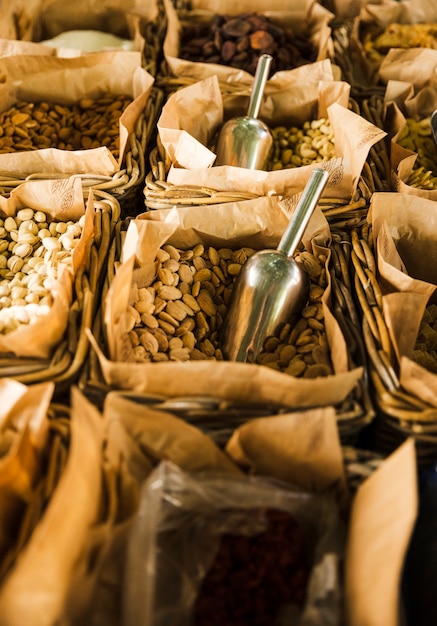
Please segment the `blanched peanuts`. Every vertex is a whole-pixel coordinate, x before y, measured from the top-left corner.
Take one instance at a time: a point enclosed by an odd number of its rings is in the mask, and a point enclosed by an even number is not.
[[[61,264],[71,265],[71,251],[78,242],[82,232],[83,221],[75,222],[70,221],[66,222],[53,221],[42,211],[35,211],[30,208],[24,208],[17,211],[16,216],[0,219],[0,333],[6,334],[24,324],[33,324],[41,315],[46,315],[53,299],[52,292],[57,280],[58,270]]]
[[[320,118],[322,119],[304,122],[303,128],[292,127],[290,128],[282,127],[277,127],[272,130],[273,140],[273,146],[270,161],[267,167],[268,170],[277,170],[298,167],[310,164],[316,162],[327,161],[335,156],[335,148],[334,135],[328,119]]]
[[[199,244],[190,250],[179,250],[167,244],[158,251],[156,259],[157,267],[155,279],[150,286],[139,289],[133,286],[132,294],[136,293],[138,300],[125,312],[133,358],[139,362],[185,361],[211,359],[222,360],[219,341],[219,332],[228,307],[234,283],[243,265],[256,250],[247,247],[234,250],[227,248],[216,249]],[[291,375],[310,378],[332,374],[329,346],[326,337],[321,299],[326,287],[325,257],[316,257],[305,250],[294,256],[308,274],[310,281],[310,294],[309,301],[296,325],[288,324],[283,327],[279,336],[268,338],[256,362]]]

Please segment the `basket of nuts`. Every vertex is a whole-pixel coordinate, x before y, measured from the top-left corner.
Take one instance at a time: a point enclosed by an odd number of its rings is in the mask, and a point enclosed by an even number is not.
[[[49,380],[55,382],[56,392],[63,393],[78,376],[90,347],[84,330],[92,324],[105,275],[105,264],[113,231],[120,216],[119,202],[110,194],[83,188],[79,178],[73,177],[69,179],[25,182],[13,189],[8,197],[0,197],[0,371],[2,377],[12,377],[26,384]]]
[[[330,230],[321,212],[313,227],[323,243],[310,242],[310,233],[306,242],[309,249],[300,249],[297,259],[306,270],[312,283],[309,303],[296,325],[285,325],[278,336],[268,338],[255,364],[233,363],[223,359],[220,346],[220,330],[232,292],[232,287],[243,263],[256,249],[275,246],[285,225],[287,209],[279,209],[277,197],[264,197],[248,201],[209,206],[199,214],[197,207],[161,212],[152,212],[130,222],[124,238],[121,259],[103,303],[101,334],[90,338],[98,358],[98,367],[90,370],[85,385],[91,393],[116,388],[172,398],[194,396],[228,403],[228,409],[266,406],[269,410],[312,405],[313,401],[336,405],[339,413],[339,426],[344,437],[356,436],[372,417],[372,410],[362,382],[362,364],[358,345],[354,355],[349,352],[341,324],[348,330],[351,321],[339,305],[334,313],[330,310],[331,302],[336,302],[342,280],[339,268],[334,282],[328,269]],[[339,235],[336,259],[343,268],[347,265]],[[337,350],[330,350],[333,340]]]
[[[179,87],[213,74],[217,75],[220,83],[231,84],[237,89],[240,81],[254,75],[260,54],[272,55],[271,74],[289,70],[323,59],[327,59],[331,50],[331,30],[328,24],[334,15],[317,3],[317,8],[304,2],[295,3],[292,11],[286,3],[279,1],[270,5],[267,12],[263,2],[238,3],[222,2],[219,13],[215,4],[209,0],[205,0],[182,9],[176,9],[171,1],[164,2],[168,26],[163,45],[164,60],[158,78],[159,84],[166,91],[173,91]]]
[[[368,227],[352,232],[354,279],[354,288],[359,310],[362,316],[362,332],[369,361],[370,389],[376,411],[375,436],[377,449],[388,453],[409,437],[413,437],[416,443],[418,462],[424,466],[435,464],[437,457],[437,421],[436,381],[435,292],[436,280],[433,260],[435,230],[432,225],[436,218],[435,202],[405,194],[375,193],[371,202]]]
[[[177,91],[169,97],[158,120],[158,142],[151,155],[151,172],[146,176],[145,203],[147,209],[167,208],[171,206],[204,205],[275,194],[292,195],[302,190],[311,169],[322,164],[331,174],[328,183],[329,194],[324,201],[327,215],[339,220],[342,213],[348,214],[365,209],[367,201],[361,192],[360,176],[370,148],[386,134],[349,108],[349,85],[340,81],[319,81],[317,72],[303,86],[301,73],[297,72],[285,82],[271,80],[271,87],[260,116],[272,131],[273,147],[268,170],[252,170],[227,165],[211,167],[215,160],[214,146],[216,134],[224,120],[239,114],[247,108],[248,97],[224,99],[217,78],[213,76]],[[193,101],[198,114],[193,117]]]
[[[24,180],[67,178],[73,175],[80,177],[84,186],[109,192],[120,200],[123,210],[136,207],[136,199],[145,175],[145,160],[161,101],[161,93],[153,87],[154,78],[140,67],[138,52],[109,52],[73,58],[58,58],[47,56],[17,56],[0,59],[1,72],[4,77],[0,97],[2,135],[0,139],[0,188],[3,195]]]

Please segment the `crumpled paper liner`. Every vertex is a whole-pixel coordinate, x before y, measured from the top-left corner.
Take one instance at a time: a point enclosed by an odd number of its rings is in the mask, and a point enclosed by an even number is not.
[[[245,12],[265,15],[279,24],[288,26],[297,32],[308,30],[310,40],[317,48],[317,61],[328,58],[332,52],[331,29],[329,25],[334,15],[315,0],[299,0],[294,2],[291,7],[289,3],[279,0],[269,3],[267,10],[264,0],[241,1],[237,4],[231,0],[198,0],[191,5],[190,20],[195,22],[197,12],[202,18],[202,22],[209,13],[212,21],[215,14],[224,15],[237,15]],[[163,44],[164,57],[170,74],[179,78],[186,77],[199,79],[216,74],[220,82],[232,83],[236,85],[250,85],[254,77],[250,73],[220,64],[193,62],[179,58],[180,46],[180,36],[182,25],[177,12],[171,0],[164,0],[164,4],[168,26]]]
[[[437,228],[432,226],[437,219],[437,209],[434,201],[402,194],[379,193],[373,195],[369,214],[376,243],[378,271],[383,289],[383,312],[395,353],[402,387],[433,406],[437,406],[437,375],[427,370],[410,359],[425,309],[430,300],[434,296],[437,286],[436,236]]]
[[[431,84],[418,88],[412,83],[399,80],[389,80],[384,97],[385,113],[385,126],[390,138],[390,162],[392,173],[392,183],[398,192],[433,200],[437,200],[437,189],[427,189],[410,185],[407,182],[413,170],[418,157],[418,153],[408,149],[397,143],[397,139],[405,126],[407,117],[418,121],[430,117],[436,107],[437,89],[437,83]],[[437,50],[429,50],[433,55],[435,64],[437,62]],[[433,141],[431,131],[430,127],[430,140]]]
[[[208,149],[216,132],[226,118],[233,117],[238,111],[225,108],[216,76],[212,76],[180,90],[170,96],[163,108],[157,124],[160,139],[171,165],[167,178],[168,182],[177,185],[198,185],[222,191],[248,191],[261,195],[292,195],[302,190],[314,167],[323,167],[331,173],[327,186],[330,197],[351,198],[357,186],[363,166],[372,145],[384,137],[386,133],[347,108],[350,86],[342,81],[308,81],[307,85],[312,84],[312,89],[294,89],[293,85],[270,92],[259,116],[271,127],[278,125],[302,125],[304,121],[329,116],[334,131],[337,157],[322,163],[315,163],[301,167],[274,171],[252,170],[231,166],[212,167],[216,155]],[[289,97],[293,98],[293,107],[290,107]]]
[[[131,20],[137,13],[141,14],[145,12],[146,8],[141,0],[129,0],[128,7],[123,0],[77,0],[73,5],[66,4],[64,0],[3,0],[0,9],[0,37],[12,40],[20,40],[28,42],[38,42],[44,39],[48,39],[69,30],[97,30],[110,33],[120,37],[126,37],[129,33],[133,34]]]
[[[4,574],[5,563],[3,559],[13,548],[26,506],[33,497],[33,491],[43,471],[45,450],[48,437],[48,409],[53,395],[54,385],[50,382],[41,383],[29,388],[13,379],[4,378],[0,382],[0,398],[2,409],[0,416],[0,540],[0,574]]]
[[[84,552],[89,531],[98,519],[102,495],[101,462],[102,422],[98,411],[77,391],[73,391],[70,427],[71,437],[67,460],[58,483],[42,516],[12,569],[0,588],[0,609],[2,626],[20,626],[27,623],[37,626],[51,626],[61,620],[74,571]]]
[[[345,615],[346,623],[350,626],[397,626],[402,622],[401,605],[402,574],[409,544],[418,512],[418,497],[416,459],[413,439],[408,439],[360,486],[354,499],[349,523],[345,559],[344,582]]]
[[[6,334],[0,334],[0,353],[10,353],[20,357],[48,358],[62,339],[66,330],[73,293],[74,274],[86,261],[86,250],[94,234],[94,203],[91,193],[85,208],[81,181],[77,177],[55,181],[31,181],[21,184],[12,191],[9,198],[0,196],[0,213],[4,216],[14,216],[19,209],[26,207],[45,212],[54,219],[64,221],[70,220],[77,221],[85,214],[86,218],[80,241],[72,253],[72,268],[59,266],[56,286],[52,290],[53,302],[47,314],[39,318],[34,323],[27,325],[22,324],[16,329]]]
[[[397,49],[392,49],[381,63],[370,60],[366,53],[363,42],[363,34],[369,27],[378,26],[384,28],[392,23],[410,24],[428,22],[437,22],[437,11],[434,3],[427,0],[410,0],[406,2],[398,2],[390,0],[382,0],[378,3],[366,2],[362,3],[359,14],[354,20],[350,38],[356,62],[360,67],[369,85],[376,84],[380,81],[384,82],[390,78],[395,78],[390,67],[399,59],[408,57],[411,63],[412,59],[420,57],[424,60],[429,58],[428,53],[423,49],[412,49],[408,51],[401,48]],[[419,76],[423,75],[423,69],[418,64]],[[404,71],[410,73],[409,69],[404,64]]]
[[[123,263],[119,266],[104,303],[105,334],[107,338],[109,359],[104,355],[91,334],[90,340],[98,356],[105,383],[116,388],[144,391],[169,397],[182,396],[192,393],[198,395],[213,396],[237,402],[299,407],[340,403],[349,395],[362,374],[361,367],[348,372],[347,347],[342,333],[329,309],[329,286],[324,304],[326,331],[336,374],[328,377],[310,380],[294,378],[263,366],[223,361],[175,362],[144,364],[130,361],[132,348],[127,335],[126,314],[132,280],[149,285],[155,274],[154,260],[157,249],[166,242],[185,249],[203,241],[207,245],[234,247],[249,246],[259,249],[276,247],[288,221],[288,217],[278,205],[278,198],[266,197],[251,201],[206,207],[202,212],[202,224],[196,222],[199,213],[196,207],[184,211],[172,210],[168,213],[168,221],[147,220],[148,212],[144,217],[130,222],[123,249]],[[320,239],[319,246],[328,245],[330,233],[327,223],[320,211],[311,218],[306,234],[306,240]],[[134,261],[138,261],[138,268],[134,269]],[[324,252],[329,256],[329,250],[323,247]],[[324,222],[324,236],[320,227]],[[311,239],[311,232],[318,235]]]
[[[141,68],[141,56],[139,52],[116,51],[114,52],[103,52],[71,58],[61,58],[45,55],[19,55],[0,58],[0,72],[2,76],[2,82],[0,86],[0,110],[5,111],[17,101],[48,101],[63,104],[71,104],[82,98],[97,98],[103,94],[130,95],[133,99],[121,116],[119,121],[120,137],[120,156],[118,162],[106,146],[87,150],[69,151],[55,148],[0,154],[0,170],[3,176],[24,178],[35,173],[52,174],[91,174],[110,176],[120,170],[124,155],[128,145],[128,140],[149,96],[155,79],[145,70]]]

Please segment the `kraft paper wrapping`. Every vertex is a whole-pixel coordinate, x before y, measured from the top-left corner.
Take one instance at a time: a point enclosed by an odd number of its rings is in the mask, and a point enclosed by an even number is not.
[[[74,571],[86,550],[86,544],[90,529],[98,519],[102,493],[101,466],[102,421],[99,412],[76,390],[72,390],[71,437],[66,465],[44,513],[15,564],[0,588],[0,609],[2,626],[17,626],[28,623],[37,626],[52,626],[60,621],[64,613],[66,600],[74,575]]]
[[[302,125],[305,120],[329,117],[334,132],[337,156],[327,161],[294,168],[274,171],[252,170],[231,166],[211,167],[215,160],[215,154],[206,148],[225,119],[242,113],[225,108],[216,76],[212,76],[178,91],[171,95],[164,106],[158,122],[159,136],[171,164],[166,180],[176,185],[196,185],[223,191],[243,191],[263,195],[291,195],[302,191],[313,168],[322,166],[330,172],[327,188],[329,196],[350,199],[355,191],[365,161],[372,146],[387,134],[347,108],[350,87],[347,83],[339,81],[308,81],[314,88],[309,90],[289,88],[270,93],[264,105],[270,110],[261,110],[260,117],[271,127],[278,125]],[[295,104],[290,108],[290,96]],[[183,149],[177,143],[184,140]]]
[[[48,410],[53,394],[54,384],[50,382],[42,383],[29,388],[15,380],[4,378],[0,385],[0,401],[2,408],[0,416],[0,538],[0,556],[2,560],[8,551],[12,549],[26,505],[32,497],[33,490],[43,471],[44,461],[43,457],[47,443],[48,429]],[[4,569],[0,563],[0,572]]]
[[[405,558],[417,515],[418,502],[415,449],[413,440],[409,439],[396,450],[360,487],[354,499],[349,524],[345,563],[345,605],[346,623],[350,626],[398,626],[401,620],[400,614],[401,580]]]
[[[129,134],[134,131],[135,124],[147,101],[155,79],[145,70],[141,68],[141,56],[139,52],[114,51],[98,53],[71,58],[58,58],[46,55],[20,55],[0,58],[0,72],[3,78],[0,88],[0,111],[5,111],[17,101],[48,101],[61,104],[71,104],[82,98],[97,98],[103,94],[128,95],[134,98],[120,117],[119,125],[120,157],[118,162],[107,147],[103,146],[89,150],[69,151],[53,148],[15,153],[0,154],[0,170],[3,176],[25,177],[35,173],[54,174],[90,174],[110,176],[119,171],[128,142]]]
[[[378,271],[384,291],[383,300],[383,313],[395,352],[402,387],[415,396],[424,400],[433,406],[437,406],[437,375],[410,360],[425,309],[434,296],[437,284],[437,255],[436,251],[437,211],[434,201],[403,194],[377,193],[372,196],[369,218],[372,222],[373,232],[376,243]],[[424,412],[421,420],[435,420],[435,414]]]
[[[427,76],[426,85],[417,87],[413,82],[397,80],[390,80],[387,85],[384,98],[386,111],[385,116],[385,124],[390,140],[390,160],[393,183],[398,192],[433,200],[437,200],[437,189],[426,189],[419,186],[413,186],[408,184],[409,177],[413,170],[418,158],[418,153],[408,149],[397,143],[398,138],[407,123],[407,118],[411,118],[418,122],[431,116],[436,107],[437,89],[437,84],[433,78],[435,63],[437,63],[437,50],[426,50],[427,53],[432,53],[433,59],[432,66],[415,67],[416,83],[418,76]],[[423,52],[418,49],[405,51],[407,53]],[[429,141],[433,141],[430,128]],[[407,58],[404,62],[409,63]]]
[[[278,205],[278,199],[273,196],[250,201],[207,207],[201,213],[204,220],[203,227],[196,221],[199,214],[195,207],[182,212],[170,210],[174,217],[177,212],[179,219],[155,221],[146,217],[130,222],[123,249],[123,262],[118,269],[104,303],[106,335],[108,339],[109,358],[104,355],[91,335],[90,340],[98,355],[105,382],[117,388],[144,391],[170,397],[185,395],[188,391],[201,395],[214,396],[233,401],[302,407],[312,406],[316,398],[318,405],[334,405],[346,398],[362,375],[361,367],[348,372],[346,343],[335,320],[326,315],[327,342],[336,341],[332,353],[335,375],[313,380],[297,379],[262,366],[224,361],[198,362],[173,362],[146,364],[130,362],[131,348],[126,331],[126,313],[132,281],[149,285],[155,274],[154,260],[157,249],[166,242],[182,248],[202,242],[216,246],[239,247],[246,245],[257,249],[276,247],[289,219]],[[320,239],[320,221],[325,218],[320,214],[311,218],[306,237],[310,238],[313,223]],[[325,219],[325,245],[329,243],[329,228]],[[133,267],[136,259],[139,267]]]
[[[131,19],[139,14],[145,17],[156,15],[156,4],[152,2],[145,3],[140,0],[98,0],[78,0],[72,4],[66,4],[64,0],[3,0],[0,9],[0,37],[31,42],[37,42],[70,30],[98,30],[110,33],[122,37],[126,37],[126,31],[132,31]]]
[[[251,420],[236,429],[226,446],[226,451],[234,461],[251,474],[274,477],[297,486],[304,491],[321,492],[334,488],[341,499],[347,496],[347,488],[341,446],[339,440],[335,409],[331,406],[304,411],[300,411]]]
[[[258,13],[266,16],[279,24],[285,25],[300,33],[304,29],[308,31],[309,37],[318,50],[317,60],[328,59],[328,54],[332,51],[331,30],[329,23],[333,17],[332,13],[313,0],[300,0],[292,4],[279,0],[269,3],[268,9],[262,0],[251,1],[243,0],[237,3],[228,0],[224,2],[217,0],[200,0],[191,3],[190,22],[195,21],[197,12],[204,22],[205,16],[210,15],[212,21],[215,14],[224,15],[237,15],[243,13]],[[182,26],[177,13],[171,0],[163,0],[168,24],[163,46],[164,58],[172,75],[178,77],[202,78],[213,75],[217,75],[219,81],[239,85],[250,85],[254,77],[245,71],[232,69],[220,64],[193,62],[179,58],[180,46],[180,35]]]
[[[10,333],[0,335],[0,353],[11,353],[21,357],[49,358],[54,348],[62,340],[68,323],[69,313],[73,295],[73,282],[74,274],[85,261],[86,250],[94,233],[94,202],[91,194],[85,208],[82,187],[80,179],[72,178],[56,181],[32,181],[21,184],[12,191],[9,198],[0,197],[0,216],[14,216],[19,209],[28,207],[37,210],[42,210],[54,219],[62,221],[70,220],[77,221],[85,214],[86,218],[80,241],[72,253],[72,268],[64,266],[58,269],[58,279],[52,291],[53,301],[48,313],[29,325],[22,324]]]

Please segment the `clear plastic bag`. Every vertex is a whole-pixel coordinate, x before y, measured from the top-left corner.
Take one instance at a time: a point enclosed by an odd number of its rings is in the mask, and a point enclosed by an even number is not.
[[[297,491],[289,485],[264,478],[207,473],[187,474],[171,463],[163,461],[143,484],[139,509],[131,528],[127,547],[123,597],[123,626],[192,626],[196,624],[195,607],[204,581],[217,556],[224,537],[241,535],[254,537],[267,530],[267,515],[269,511],[286,512],[303,531],[310,550],[310,562],[303,606],[287,605],[279,607],[278,616],[272,616],[269,626],[279,626],[285,623],[289,626],[336,626],[342,624],[340,570],[344,541],[344,529],[339,517],[335,500],[327,494],[311,494]]]

